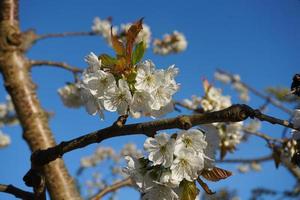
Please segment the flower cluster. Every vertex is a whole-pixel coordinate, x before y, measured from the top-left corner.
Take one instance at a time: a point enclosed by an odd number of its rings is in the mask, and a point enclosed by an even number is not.
[[[81,168],[86,168],[90,167],[95,166],[103,161],[107,159],[111,159],[115,161],[117,161],[120,159],[118,155],[116,153],[113,148],[109,147],[99,147],[95,152],[94,154],[90,156],[84,157],[81,160],[81,165],[80,163]]]
[[[251,162],[250,164],[242,164],[238,166],[237,165],[237,170],[241,173],[246,173],[250,171],[251,170],[256,172],[260,172],[262,170],[262,166],[257,162],[253,161],[255,162]]]
[[[0,103],[0,127],[4,126],[5,125],[14,125],[19,123],[18,119],[17,119],[13,103],[12,102],[11,98],[8,94],[6,97],[6,102],[4,103]]]
[[[236,122],[234,123],[228,123],[230,124],[221,123],[217,125],[219,131],[219,135],[221,139],[223,147],[224,147],[230,151],[235,150],[236,145],[238,145],[241,141],[242,137],[241,132],[242,132],[243,122]]]
[[[206,111],[216,111],[224,109],[231,106],[231,100],[230,96],[226,96],[222,95],[222,93],[221,89],[216,88],[211,85],[206,81],[204,81],[204,85],[205,95],[201,100],[201,105],[205,112]]]
[[[59,89],[58,88],[58,93],[63,103],[66,107],[73,108],[77,108],[83,105],[83,103],[80,96],[80,85],[77,83],[70,83],[65,86]]]
[[[11,142],[9,135],[2,133],[0,129],[0,148],[2,148],[8,146]]]
[[[206,112],[217,111],[230,107],[232,105],[230,96],[226,96],[222,95],[221,89],[216,88],[209,84],[206,79],[203,83],[205,94],[202,98],[194,96],[193,95],[192,100],[186,99],[182,102],[185,106],[194,110],[201,108]],[[238,145],[243,137],[241,133],[243,128],[243,122],[237,122],[233,123],[214,123],[213,125],[217,130],[220,143],[221,151],[225,152],[235,150],[236,145]],[[252,129],[256,128],[252,126]]]
[[[103,19],[103,20],[98,17],[96,17],[93,22],[92,29],[93,32],[100,35],[104,38],[105,38],[107,42],[111,45],[111,31],[115,34],[117,33],[118,29],[117,27],[112,27],[111,21],[108,19]]]
[[[180,194],[178,193],[184,182],[189,182],[191,183],[198,178],[202,170],[205,169],[206,162],[211,162],[213,158],[207,157],[205,152],[208,143],[215,141],[207,141],[203,132],[198,129],[191,129],[187,130],[183,130],[172,136],[165,133],[156,134],[154,138],[148,137],[144,144],[144,148],[148,153],[148,158],[136,158],[127,156],[126,158],[128,165],[124,170],[134,181],[142,193],[144,193],[143,199],[177,199]],[[210,149],[210,151],[214,151],[214,149]]]
[[[175,31],[171,34],[165,34],[162,40],[158,39],[155,39],[153,43],[153,52],[157,54],[164,55],[166,55],[172,53],[176,53],[184,51],[187,47],[187,41],[183,33],[177,32],[179,31]]]
[[[127,71],[120,75],[119,73],[115,73],[109,69],[102,66],[101,62],[95,54],[92,53],[85,58],[89,66],[87,70],[83,73],[81,85],[81,96],[84,103],[89,114],[94,114],[99,113],[103,119],[103,111],[106,110],[112,112],[116,112],[120,115],[130,114],[132,116],[137,118],[141,116],[141,115],[155,117],[159,117],[173,110],[172,97],[177,91],[179,87],[174,78],[178,73],[178,69],[173,65],[166,70],[160,69],[156,69],[154,63],[149,60],[139,63],[132,67],[129,72]]]
[[[243,101],[248,102],[250,98],[249,95],[248,89],[241,83],[241,79],[239,75],[235,74],[231,76],[225,73],[217,72],[215,72],[214,76],[216,80],[218,80],[225,84],[233,83],[232,84],[233,88],[239,93],[239,98]]]
[[[19,123],[19,121],[16,115],[13,103],[10,96],[8,94],[6,97],[6,102],[4,103],[0,103],[0,127],[2,127],[6,125],[15,125]],[[0,130],[0,148],[2,148],[8,146],[11,142],[10,136],[4,133]]]

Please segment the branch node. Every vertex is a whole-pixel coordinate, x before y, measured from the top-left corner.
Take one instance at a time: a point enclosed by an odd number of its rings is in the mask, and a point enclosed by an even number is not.
[[[119,127],[119,128],[123,127],[126,123],[128,116],[129,115],[122,115],[120,116],[119,116],[117,120],[113,123],[113,126]]]
[[[43,177],[42,179],[42,175],[39,171],[39,170],[34,169],[30,169],[25,175],[23,178],[24,183],[25,181],[26,186],[33,187],[35,187],[41,184]]]
[[[179,117],[179,125],[181,129],[187,130],[191,128],[192,126],[192,124],[190,118],[186,116],[183,116]]]

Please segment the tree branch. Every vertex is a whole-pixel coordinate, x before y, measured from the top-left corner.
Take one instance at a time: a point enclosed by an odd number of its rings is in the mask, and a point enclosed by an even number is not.
[[[274,138],[269,136],[266,134],[259,132],[254,132],[249,130],[245,128],[242,130],[247,134],[254,135],[259,137],[265,140],[266,140],[267,143],[272,142],[270,141],[283,142],[283,139]]]
[[[19,0],[0,0],[0,71],[3,76],[3,83],[12,100],[18,117],[23,130],[23,137],[33,152],[39,149],[45,149],[56,145],[54,138],[49,127],[47,116],[42,108],[36,93],[36,85],[33,83],[31,75],[29,71],[29,64],[27,59],[22,48],[22,43],[26,42],[22,36],[19,26],[20,23],[18,18],[19,14],[18,6]],[[47,189],[51,198],[55,200],[63,200],[68,199],[77,200],[81,199],[73,180],[69,174],[62,159],[58,159],[53,162],[38,169],[45,178]]]
[[[45,34],[41,34],[37,36],[36,41],[44,39],[53,38],[65,37],[74,36],[95,36],[99,35],[98,33],[91,31],[89,32],[71,32],[55,33]]]
[[[215,162],[222,163],[251,163],[256,162],[256,163],[268,161],[273,159],[272,155],[273,154],[261,157],[256,158],[242,159],[232,159],[218,160]]]
[[[61,142],[59,145],[43,150],[39,150],[33,153],[31,159],[33,165],[37,166],[41,166],[46,164],[56,159],[62,157],[66,153],[86,146],[95,143],[99,143],[104,140],[109,138],[128,135],[143,134],[149,137],[153,137],[157,131],[162,130],[177,128],[184,129],[188,129],[192,127],[197,125],[218,122],[235,122],[244,120],[249,117],[253,118],[257,116],[266,120],[266,121],[270,120],[269,123],[277,123],[284,126],[288,126],[294,128],[292,123],[288,124],[281,122],[285,120],[281,120],[262,114],[258,111],[253,109],[246,105],[237,104],[223,110],[214,112],[190,115],[184,115],[173,118],[157,120],[149,122],[140,123],[125,125],[120,127],[114,125],[82,136],[65,142]]]
[[[30,192],[25,191],[16,187],[12,185],[8,185],[0,184],[0,192],[2,192],[14,195],[17,198],[25,200],[33,200],[34,198],[34,194]]]
[[[64,62],[49,61],[43,60],[31,60],[29,61],[30,67],[41,66],[51,66],[61,68],[69,71],[73,73],[73,74],[82,73],[83,71],[83,70],[77,67],[74,67]]]
[[[232,83],[236,82],[240,82],[239,83],[250,91],[257,96],[262,98],[270,102],[271,104],[285,112],[291,115],[293,114],[293,111],[286,107],[280,102],[279,101],[268,96],[259,91],[247,84],[241,81],[237,81],[234,76],[230,73],[220,69],[217,69],[217,72],[227,75],[231,80]]]
[[[125,187],[134,185],[133,184],[132,179],[130,178],[126,178],[126,179],[119,181],[111,185],[106,187],[97,194],[90,199],[91,200],[101,200],[101,198],[105,196],[107,194],[115,191],[119,189]]]

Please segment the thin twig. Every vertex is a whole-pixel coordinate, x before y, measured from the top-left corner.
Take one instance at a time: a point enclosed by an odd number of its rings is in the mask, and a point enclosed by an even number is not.
[[[36,41],[44,39],[53,38],[65,37],[72,36],[95,36],[100,34],[92,31],[89,32],[70,32],[56,33],[44,34],[38,35]]]
[[[34,198],[34,194],[30,192],[25,191],[16,187],[12,185],[10,185],[0,184],[0,192],[2,192],[14,195],[17,198],[25,200],[33,200]]]
[[[231,80],[232,83],[236,82],[240,82],[239,83],[250,91],[257,96],[269,101],[270,103],[290,115],[294,114],[293,113],[293,111],[286,107],[280,102],[278,100],[274,99],[263,93],[259,91],[247,84],[239,80],[239,81],[236,80],[232,74],[223,70],[219,69],[217,69],[217,72],[227,75]]]
[[[84,72],[83,71],[83,70],[77,67],[73,67],[73,66],[66,64],[68,63],[62,62],[51,61],[43,60],[32,60],[30,61],[29,62],[29,63],[31,67],[40,66],[51,66],[61,68],[69,71],[75,74],[80,73]]]
[[[126,178],[126,179],[119,181],[111,185],[106,187],[100,191],[99,192],[99,193],[92,197],[90,200],[101,200],[101,198],[105,196],[107,194],[115,191],[119,189],[125,187],[134,185],[133,184],[132,179],[130,178]]]
[[[244,159],[245,158],[232,159],[218,160],[215,162],[220,163],[251,163],[255,162],[258,163],[272,160],[273,159],[272,154],[270,155],[264,156],[262,157],[254,158]]]
[[[173,102],[175,106],[179,106],[188,110],[190,110],[196,113],[202,113],[205,111],[201,108],[195,108],[184,103],[179,101],[175,101]]]
[[[244,133],[254,135],[259,137],[262,138],[268,142],[268,143],[273,141],[276,142],[283,142],[283,140],[282,139],[274,138],[270,136],[269,136],[266,134],[260,132],[254,131],[256,132],[252,131],[248,130],[250,129],[244,128],[243,131]]]

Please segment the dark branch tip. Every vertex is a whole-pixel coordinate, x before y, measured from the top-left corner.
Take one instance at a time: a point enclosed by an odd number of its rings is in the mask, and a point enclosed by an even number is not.
[[[23,178],[23,180],[27,186],[32,187],[37,187],[42,183],[43,179],[43,177],[39,170],[34,169],[30,169],[25,175]]]

